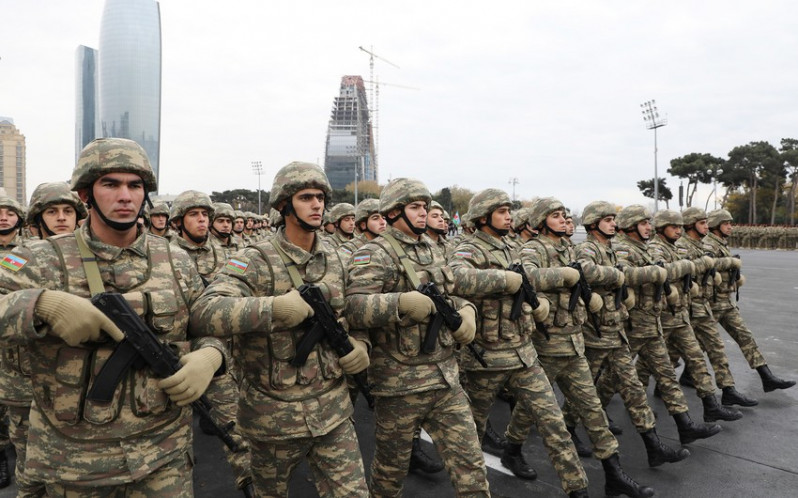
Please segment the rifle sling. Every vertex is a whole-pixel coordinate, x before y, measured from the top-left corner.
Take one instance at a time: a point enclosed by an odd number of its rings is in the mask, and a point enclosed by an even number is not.
[[[399,258],[406,276],[410,282],[413,288],[417,290],[421,285],[420,279],[412,265],[407,254],[399,244],[397,240],[391,235],[387,233],[382,233],[381,236],[388,242]]]
[[[84,269],[87,279],[91,296],[94,296],[105,291],[96,259],[95,255],[91,252],[83,237],[80,229],[76,229],[74,233]]]
[[[288,273],[293,286],[298,289],[305,283],[297,270],[296,265],[273,239],[270,243],[280,257],[284,264]]]

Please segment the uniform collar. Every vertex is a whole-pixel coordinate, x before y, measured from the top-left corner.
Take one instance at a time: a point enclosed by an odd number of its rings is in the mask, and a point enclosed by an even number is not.
[[[489,244],[493,247],[499,249],[506,249],[509,247],[503,238],[498,238],[487,234],[481,230],[477,230],[473,236]]]
[[[84,223],[78,230],[85,240],[88,247],[99,259],[109,261],[114,260],[120,257],[124,251],[129,251],[139,256],[147,257],[147,233],[137,229],[137,237],[132,244],[127,247],[120,247],[104,243],[98,240],[93,238],[90,228],[90,223]]]
[[[416,245],[424,245],[431,246],[431,240],[427,235],[423,234],[417,238],[414,236],[410,236],[403,232],[397,229],[392,226],[388,226],[384,232],[393,236],[397,240],[405,244]]]
[[[275,244],[297,265],[304,265],[319,252],[321,242],[318,233],[314,238],[313,245],[310,252],[308,252],[288,241],[285,236],[284,227],[281,227],[279,230],[270,240]]]
[[[179,247],[180,247],[188,251],[196,252],[203,251],[210,251],[212,250],[210,246],[212,242],[211,243],[210,236],[204,245],[199,245],[192,241],[186,239],[179,235],[175,239]]]

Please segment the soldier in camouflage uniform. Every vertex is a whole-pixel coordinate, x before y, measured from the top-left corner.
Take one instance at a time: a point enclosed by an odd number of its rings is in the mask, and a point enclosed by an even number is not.
[[[737,409],[720,405],[717,400],[711,377],[708,372],[704,357],[689,321],[689,307],[692,295],[698,287],[692,280],[692,275],[705,269],[707,262],[701,259],[695,264],[678,252],[675,242],[681,237],[683,219],[679,212],[666,209],[656,213],[654,220],[656,235],[649,244],[649,252],[656,261],[660,262],[668,273],[667,284],[664,292],[667,304],[660,317],[663,335],[669,348],[677,351],[685,360],[685,369],[694,380],[698,397],[703,401],[705,423],[719,420],[732,421],[742,419],[742,414]],[[643,385],[648,385],[650,373],[644,358],[637,362],[638,376]]]
[[[486,470],[474,422],[468,407],[468,400],[459,382],[454,350],[455,343],[467,344],[474,339],[476,309],[464,299],[447,298],[448,303],[462,315],[462,325],[454,331],[442,325],[429,352],[422,351],[428,324],[436,310],[434,301],[415,289],[421,284],[434,283],[445,298],[454,286],[451,271],[445,265],[445,255],[425,236],[427,212],[431,197],[427,187],[417,179],[397,178],[387,184],[380,195],[380,211],[390,226],[378,237],[355,252],[349,265],[346,316],[352,326],[369,331],[373,348],[369,379],[374,384],[376,429],[376,448],[371,470],[370,490],[373,496],[401,496],[402,482],[409,468],[415,433],[422,427],[430,434],[440,454],[458,496],[489,496]]]
[[[233,225],[232,227],[233,233],[233,237],[235,238],[238,245],[241,249],[247,245],[244,236],[244,232],[246,221],[245,216],[243,211],[237,210],[234,213]]]
[[[352,239],[338,246],[338,250],[343,260],[348,264],[354,252],[361,247],[378,236],[386,227],[386,222],[379,210],[379,199],[365,199],[357,205],[355,219],[355,223],[358,234]]]
[[[613,204],[602,201],[594,201],[585,206],[582,216],[582,222],[587,232],[587,239],[575,247],[576,258],[580,263],[588,283],[601,300],[601,307],[593,313],[595,319],[584,322],[582,330],[585,340],[585,355],[590,365],[591,373],[594,379],[606,374],[618,382],[617,388],[632,421],[643,439],[651,467],[683,460],[690,455],[686,449],[674,450],[663,444],[656,433],[654,415],[647,402],[646,392],[637,376],[624,328],[628,315],[622,296],[625,279],[623,272],[617,268],[617,258],[610,244],[616,233],[615,218],[618,211]],[[578,451],[580,446],[574,430],[578,417],[571,403],[567,401],[562,411]],[[602,399],[602,405],[606,407],[609,399]],[[583,453],[579,456],[589,456],[588,452]]]
[[[156,190],[156,181],[144,150],[133,141],[115,138],[94,140],[83,149],[73,172],[71,187],[90,208],[90,221],[75,232],[20,246],[6,256],[0,271],[0,320],[7,325],[1,333],[4,346],[27,343],[34,397],[31,407],[25,474],[45,483],[48,496],[192,496],[191,403],[203,393],[214,375],[223,371],[223,345],[216,339],[187,340],[188,307],[202,291],[202,283],[189,257],[181,250],[170,250],[167,241],[139,231],[136,224],[149,191]],[[105,289],[121,293],[157,336],[180,354],[182,367],[171,377],[157,380],[149,368],[130,370],[125,380],[117,385],[109,404],[86,399],[86,390],[115,347],[103,332],[118,342],[124,334],[86,298]]]
[[[509,317],[514,298],[522,283],[521,274],[506,269],[512,264],[520,262],[520,255],[503,240],[511,224],[509,195],[499,189],[486,189],[473,196],[469,203],[468,220],[478,229],[473,236],[463,239],[454,250],[449,263],[454,273],[456,294],[472,301],[477,307],[479,320],[475,342],[482,351],[487,367],[483,367],[472,354],[462,354],[461,365],[467,375],[466,390],[471,400],[471,407],[480,436],[484,434],[490,409],[499,391],[506,383],[517,401],[505,434],[508,441],[500,461],[519,478],[533,480],[538,475],[526,462],[521,449],[534,423],[537,427],[552,463],[560,478],[563,490],[573,497],[587,496],[587,477],[565,426],[561,411],[531,340],[534,322],[544,318],[548,311],[547,301],[543,298],[535,310],[527,303],[523,303],[520,317],[515,320]],[[574,270],[558,270],[547,272],[544,277],[528,272],[540,289],[540,282],[556,285],[573,276]]]
[[[648,369],[655,378],[668,412],[675,420],[682,445],[720,433],[721,427],[717,425],[695,424],[689,415],[687,402],[679,386],[662,333],[660,318],[664,303],[664,296],[657,296],[657,287],[661,287],[668,277],[668,271],[658,266],[647,245],[651,235],[651,213],[642,205],[630,205],[621,210],[616,219],[618,228],[624,232],[617,235],[613,244],[618,260],[624,271],[625,282],[634,301],[628,304],[629,319],[626,325],[626,333],[632,355],[639,355],[638,361],[644,361]],[[609,400],[614,394],[617,381],[608,375],[599,377],[597,388],[602,400]]]
[[[252,472],[257,496],[287,496],[290,475],[303,458],[307,456],[320,496],[365,497],[368,493],[357,438],[351,418],[353,411],[344,376],[362,371],[368,366],[368,341],[364,334],[352,332],[349,338],[354,350],[340,359],[326,340],[317,343],[302,366],[290,363],[296,354],[297,341],[307,329],[300,326],[314,313],[296,289],[304,283],[319,285],[333,312],[343,312],[346,269],[335,250],[321,241],[317,234],[326,200],[332,193],[325,173],[315,164],[293,162],[277,171],[270,197],[271,206],[281,212],[285,224],[272,237],[240,251],[231,258],[192,309],[191,329],[202,335],[236,336],[234,357],[243,373],[237,426],[250,441]]]
[[[707,251],[716,259],[716,269],[721,275],[721,283],[714,287],[711,302],[713,316],[739,346],[750,367],[757,370],[761,378],[764,392],[768,392],[778,389],[786,389],[795,385],[795,381],[790,381],[779,378],[772,373],[757,345],[752,333],[745,323],[732,297],[744,282],[744,278],[739,272],[742,264],[739,257],[732,257],[725,240],[733,233],[732,218],[730,213],[722,208],[708,213],[708,225],[711,230],[704,240]],[[732,280],[732,276],[741,278]]]
[[[256,218],[257,216],[254,212],[246,211],[244,214],[245,222],[244,231],[244,235],[245,241],[249,244],[253,244],[258,241],[258,236],[255,231]]]
[[[636,497],[652,497],[654,492],[652,488],[640,485],[621,469],[618,452],[618,443],[608,426],[608,421],[595,388],[589,364],[584,354],[585,346],[582,326],[587,318],[587,305],[592,313],[599,311],[603,302],[602,296],[592,293],[588,303],[583,303],[580,296],[575,303],[571,299],[572,291],[571,286],[564,283],[556,286],[541,286],[541,293],[551,304],[548,315],[542,321],[546,331],[541,327],[532,334],[533,341],[543,368],[550,380],[557,383],[568,401],[581,419],[593,444],[595,456],[601,460],[605,473],[605,493],[610,494],[623,494]],[[558,200],[550,197],[538,199],[530,208],[528,223],[537,228],[541,236],[526,243],[521,256],[535,268],[567,268],[577,260],[572,245],[566,240],[567,234],[566,213],[563,204]],[[619,277],[615,272],[600,279],[601,283],[611,286],[617,284]]]
[[[210,233],[212,237],[211,242],[220,247],[223,253],[223,260],[227,261],[231,255],[239,250],[238,242],[234,236],[232,230],[235,213],[230,204],[219,202],[212,205],[213,211],[213,215],[211,220]]]
[[[571,238],[575,232],[576,227],[573,220],[573,216],[570,209],[566,208],[565,215],[566,226],[565,235],[562,239],[572,244]]]
[[[86,218],[87,212],[85,207],[77,195],[69,189],[69,185],[64,182],[41,183],[33,192],[27,217],[27,225],[36,227],[39,238],[44,238],[58,234],[72,232],[77,226],[77,221]]]
[[[19,360],[14,362],[4,348],[0,368],[0,489],[7,487],[11,482],[11,476],[9,471],[6,450],[11,444],[7,415],[9,411],[8,406],[15,404],[10,402],[14,398],[23,397],[25,393],[19,393],[23,396],[10,394],[18,390],[29,391],[29,379],[22,380],[14,373],[25,368]],[[23,243],[22,228],[25,217],[24,210],[17,201],[5,196],[0,196],[0,258],[4,258],[9,251]],[[23,463],[18,456],[18,464],[24,466],[24,448],[22,457]],[[23,471],[20,467],[17,479],[18,485]],[[10,348],[11,354],[17,348]],[[16,362],[18,368],[12,368]],[[21,351],[25,346],[18,346]],[[4,259],[0,264],[6,264]],[[25,405],[29,407],[29,400]],[[27,426],[27,417],[25,422]]]
[[[721,403],[725,406],[736,405],[750,407],[759,404],[756,400],[745,396],[736,390],[734,379],[729,368],[729,361],[725,351],[725,347],[712,312],[710,303],[715,282],[720,283],[722,277],[715,269],[716,260],[708,255],[703,240],[709,231],[706,211],[697,207],[689,207],[681,212],[686,236],[679,237],[675,245],[680,256],[694,262],[696,269],[693,282],[697,287],[697,292],[691,294],[689,308],[691,325],[701,348],[706,353],[715,375],[715,383],[722,391]],[[688,373],[688,367],[683,372]],[[672,360],[674,355],[671,350]]]
[[[149,210],[150,225],[149,230],[152,234],[164,237],[170,240],[174,237],[174,233],[168,225],[170,211],[169,206],[164,202],[155,202]]]
[[[329,214],[329,221],[334,224],[335,230],[327,240],[334,247],[338,247],[354,238],[355,220],[356,211],[354,205],[347,203],[339,203],[331,208]]]
[[[437,201],[432,200],[428,211],[427,224],[427,231],[426,233],[448,258],[454,246],[447,239],[448,231],[448,226],[446,220],[448,214]]]

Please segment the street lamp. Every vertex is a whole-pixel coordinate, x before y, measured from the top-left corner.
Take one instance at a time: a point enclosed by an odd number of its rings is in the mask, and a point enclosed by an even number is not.
[[[262,215],[261,208],[261,178],[263,171],[262,165],[260,161],[253,161],[251,164],[254,175],[255,173],[258,177],[258,215]]]
[[[655,100],[652,99],[641,104],[643,118],[647,128],[648,129],[654,129],[654,197],[655,203],[654,212],[656,213],[658,209],[658,200],[659,194],[657,164],[657,129],[666,125],[668,120],[665,118],[661,118],[658,112]]]
[[[718,175],[723,174],[723,168],[716,167],[707,171],[708,174],[712,175],[713,183],[713,189],[711,195],[714,199],[714,209],[718,209],[717,188],[717,183]],[[708,207],[709,196],[706,203]],[[706,211],[706,205],[705,208]]]

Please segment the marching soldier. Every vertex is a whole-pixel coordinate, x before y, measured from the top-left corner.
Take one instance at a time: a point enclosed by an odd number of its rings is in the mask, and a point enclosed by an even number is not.
[[[168,205],[163,202],[155,202],[149,210],[150,225],[149,230],[152,234],[164,237],[170,240],[174,237],[174,233],[170,228],[168,224],[170,210]]]
[[[335,247],[338,247],[354,238],[355,220],[356,211],[354,205],[347,203],[339,203],[332,207],[329,213],[329,221],[334,224],[335,230],[327,240]]]
[[[210,241],[222,248],[223,256],[225,262],[232,254],[240,249],[236,240],[233,236],[233,220],[235,216],[233,208],[230,204],[221,202],[212,204],[213,212],[210,229],[210,233],[213,237]]]
[[[448,225],[446,220],[449,215],[437,201],[432,200],[428,211],[427,222],[427,234],[444,253],[448,257],[453,246],[447,239],[448,231]]]
[[[356,210],[355,222],[358,235],[352,239],[340,245],[338,249],[341,254],[342,258],[347,264],[355,251],[378,236],[386,227],[386,222],[379,210],[379,199],[365,199],[358,204]]]

